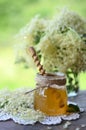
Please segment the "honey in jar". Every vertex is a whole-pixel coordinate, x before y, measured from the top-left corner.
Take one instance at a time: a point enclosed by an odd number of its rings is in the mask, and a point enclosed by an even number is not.
[[[53,116],[65,114],[67,109],[67,100],[66,85],[65,87],[66,83],[66,79],[64,74],[60,73],[55,73],[57,74],[53,73],[55,74],[47,74],[45,75],[37,74],[36,79],[37,84],[36,85],[40,88],[36,90],[34,96],[34,109],[37,110],[38,110],[44,113],[49,116]]]

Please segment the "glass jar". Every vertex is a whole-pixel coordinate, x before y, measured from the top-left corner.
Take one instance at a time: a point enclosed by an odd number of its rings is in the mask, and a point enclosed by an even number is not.
[[[52,74],[47,74],[45,75],[37,74],[36,79],[37,84],[36,85],[40,88],[36,90],[34,96],[34,108],[35,110],[39,110],[46,114],[46,115],[51,116],[61,115],[66,113],[67,107],[67,98],[66,85],[65,87],[66,83],[66,78],[64,74],[60,73],[56,73]]]

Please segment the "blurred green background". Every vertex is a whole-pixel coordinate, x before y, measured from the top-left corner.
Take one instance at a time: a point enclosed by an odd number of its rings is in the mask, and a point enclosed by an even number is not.
[[[24,69],[22,64],[20,65],[16,65],[14,64],[15,60],[15,56],[13,48],[14,45],[13,38],[19,31],[22,27],[26,25],[36,14],[40,14],[42,17],[46,17],[50,18],[55,14],[59,12],[57,11],[65,6],[76,12],[83,17],[86,17],[86,0],[46,0],[0,0],[0,88],[4,88],[7,87],[11,89],[22,87],[27,87],[29,86],[34,87],[35,85],[34,78],[36,73],[35,70],[31,69]],[[80,85],[80,89],[86,89],[86,75],[85,73],[81,73],[79,77]]]

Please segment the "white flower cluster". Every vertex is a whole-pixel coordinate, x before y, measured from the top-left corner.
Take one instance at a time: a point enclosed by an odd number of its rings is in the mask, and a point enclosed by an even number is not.
[[[38,46],[40,47],[41,53],[43,60],[43,64],[45,69],[49,71],[50,71],[54,70],[58,68],[59,71],[62,72],[66,72],[69,68],[73,70],[75,72],[79,72],[81,70],[85,70],[86,68],[86,45],[82,42],[80,37],[79,36],[75,31],[70,28],[69,28],[67,32],[63,34],[61,33],[56,32],[56,29],[53,33],[53,36],[50,31],[50,35],[48,32],[48,35],[44,37],[43,37]]]
[[[86,70],[86,44],[82,37],[83,33],[84,35],[86,31],[86,21],[77,14],[74,12],[67,9],[63,9],[59,15],[50,20],[46,20],[41,18],[37,16],[23,29],[21,31],[17,37],[17,38],[20,42],[21,43],[16,46],[17,53],[16,51],[16,57],[17,61],[25,61],[26,64],[27,62],[30,67],[34,66],[33,60],[31,57],[31,55],[28,55],[27,50],[29,46],[33,46],[36,50],[41,62],[46,70],[47,71],[57,71],[65,72],[69,69],[71,69],[73,70],[71,71],[78,72]]]
[[[86,33],[86,19],[85,19],[80,16],[75,12],[71,11],[67,8],[63,8],[60,13],[59,15],[54,16],[54,19],[53,17],[51,24],[50,22],[50,26],[48,26],[48,29],[52,31],[54,29],[55,31],[55,29],[59,31],[60,29],[64,30],[64,27],[69,27],[75,30],[78,34],[82,34]]]
[[[34,62],[33,64],[33,60],[30,55],[27,55],[27,50],[28,46],[36,46],[39,42],[41,38],[41,36],[42,38],[45,32],[45,28],[46,30],[47,25],[49,22],[50,21],[42,18],[41,19],[39,15],[38,15],[34,17],[29,24],[28,24],[23,28],[21,29],[19,34],[17,34],[15,40],[17,41],[14,41],[18,44],[15,44],[15,54],[16,62],[20,62],[23,61],[29,63],[29,66],[33,67],[31,66],[35,67]]]
[[[28,120],[33,122],[34,121],[38,121],[38,120],[43,118],[44,117],[43,113],[39,112],[40,111],[35,111],[33,106],[34,96],[33,97],[34,93],[33,92],[28,94],[25,94],[26,91],[28,91],[28,88],[24,89],[21,88],[21,89],[13,91],[6,90],[0,91],[0,112],[2,111],[14,117],[17,117],[24,120]]]

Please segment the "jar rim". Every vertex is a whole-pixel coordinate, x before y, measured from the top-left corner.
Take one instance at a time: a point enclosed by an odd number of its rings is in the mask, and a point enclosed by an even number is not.
[[[43,75],[42,75],[38,73],[37,72],[37,77],[41,78],[45,79],[43,78],[52,80],[55,79],[66,79],[66,77],[64,73],[60,72],[56,72],[54,73],[46,73]]]

